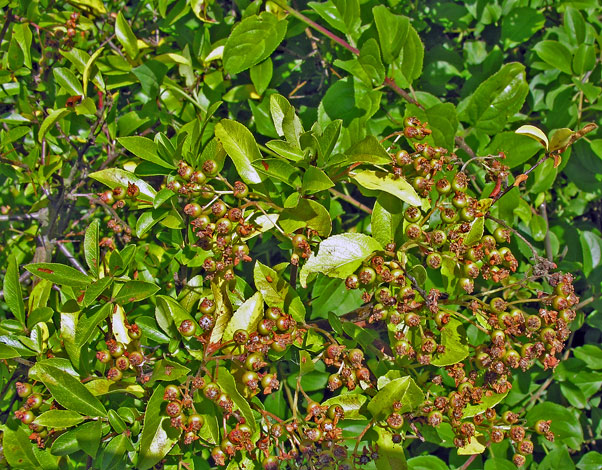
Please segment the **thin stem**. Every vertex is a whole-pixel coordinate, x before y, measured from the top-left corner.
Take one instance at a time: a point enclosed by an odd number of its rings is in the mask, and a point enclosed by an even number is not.
[[[550,233],[549,226],[547,211],[547,205],[545,201],[540,205],[541,217],[545,219],[546,225],[546,232],[544,240],[544,244],[546,252],[546,255],[549,261],[553,261],[553,253]]]
[[[73,266],[85,275],[87,275],[86,271],[82,266],[67,249],[64,244],[59,243],[58,246],[59,250],[64,254]]]
[[[336,190],[330,187],[329,191],[332,195],[345,201],[370,215],[373,213],[372,209],[357,200],[351,196],[347,195]]]
[[[359,49],[353,46],[346,41],[293,8],[279,1],[275,1],[275,3],[295,17],[326,36],[346,49],[355,55],[359,55],[360,53]],[[410,103],[415,105],[422,109],[424,107],[408,93],[397,85],[393,78],[385,77],[384,84],[400,95],[403,98]]]
[[[541,159],[536,162],[533,166],[526,171],[526,172],[518,176],[522,176],[526,177],[546,160],[548,159],[550,155],[549,154],[545,154]],[[516,186],[517,186],[517,182],[515,181],[514,185],[509,186],[496,197],[493,203],[494,204],[510,191]]]
[[[532,253],[535,260],[537,261],[541,259],[537,251],[533,245],[521,234],[515,229],[511,227],[502,220],[494,217],[487,213],[486,217],[491,220],[492,220],[512,232],[519,238],[528,246]]]
[[[35,220],[39,218],[40,214],[39,212],[35,212],[37,213],[27,214],[16,214],[0,215],[0,222],[9,221]]]

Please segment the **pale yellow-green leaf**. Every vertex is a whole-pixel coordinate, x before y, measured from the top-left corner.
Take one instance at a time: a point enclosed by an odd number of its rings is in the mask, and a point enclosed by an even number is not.
[[[534,126],[530,125],[523,125],[514,132],[517,134],[524,135],[533,139],[537,141],[547,150],[549,147],[549,142],[547,137],[544,132],[540,129]]]

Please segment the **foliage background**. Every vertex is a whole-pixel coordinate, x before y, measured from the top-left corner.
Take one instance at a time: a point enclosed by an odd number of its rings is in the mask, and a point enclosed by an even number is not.
[[[429,121],[444,144],[458,145],[461,158],[503,151],[515,176],[531,165],[539,147],[512,131],[525,122],[549,131],[561,128],[579,129],[586,122],[602,123],[601,8],[596,0],[561,1],[527,0],[446,2],[389,0],[386,4],[394,12],[408,16],[418,35],[400,70],[392,66],[386,73],[427,108],[422,111],[382,84],[386,70],[372,61],[367,39],[379,37],[370,12],[381,1],[296,3],[295,8],[356,46],[362,46],[360,62],[349,51],[290,16],[287,29],[279,30],[262,58],[272,57],[248,71],[230,45],[230,59],[221,56],[234,23],[266,8],[262,1],[206,2],[199,0],[158,0],[154,2],[79,0],[68,2],[3,0],[0,52],[0,198],[2,202],[0,264],[6,268],[13,253],[19,266],[34,261],[81,259],[82,230],[93,211],[83,195],[103,190],[88,174],[101,168],[126,167],[133,158],[120,137],[170,132],[214,111],[202,136],[211,137],[218,118],[230,118],[246,124],[260,142],[277,136],[269,112],[269,95],[278,92],[292,102],[305,126],[338,118],[343,120],[342,144],[345,148],[369,134],[385,136],[399,129],[404,116],[417,115]],[[568,149],[558,170],[546,161],[527,182],[525,191],[512,190],[499,208],[547,256],[555,258],[563,271],[574,273],[582,301],[564,362],[553,372],[536,369],[518,376],[506,405],[527,410],[528,421],[539,415],[555,420],[557,441],[541,447],[530,469],[601,469],[602,412],[600,407],[602,380],[602,262],[602,134],[599,130]],[[413,445],[409,468],[460,468],[467,458],[426,443]],[[340,198],[327,207],[337,230],[369,230],[370,218]],[[174,255],[182,263],[194,258],[193,251],[163,257],[157,251],[147,275],[168,288],[178,264],[161,262]],[[527,83],[508,85],[507,94],[478,89],[480,84],[500,71],[505,78],[524,69]],[[476,459],[468,468],[511,469],[502,444],[493,447],[487,460]],[[0,305],[2,344],[9,344],[14,328],[7,305]],[[112,106],[102,130],[97,128],[100,100],[85,83],[112,94],[103,98],[105,107]],[[69,41],[66,23],[72,11],[82,11],[75,36]],[[272,264],[270,239],[255,247],[258,258]],[[12,391],[0,396],[3,422],[13,401]],[[3,360],[0,370],[3,385],[13,373]],[[89,95],[71,112],[69,96]],[[141,235],[141,221],[131,212],[127,221]],[[151,161],[144,176],[161,180]],[[267,7],[283,18],[285,11],[269,1]],[[494,185],[483,178],[476,183],[486,192]],[[482,118],[488,104],[493,106],[494,115]],[[152,237],[141,243],[153,254]],[[33,343],[45,333],[34,329]],[[51,188],[44,198],[42,187]]]

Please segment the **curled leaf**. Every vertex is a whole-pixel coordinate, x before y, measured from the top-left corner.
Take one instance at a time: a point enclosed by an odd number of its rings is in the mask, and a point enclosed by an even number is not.
[[[549,146],[549,142],[547,137],[544,132],[540,129],[534,126],[530,125],[524,125],[515,131],[515,133],[529,137],[537,141],[548,151]]]

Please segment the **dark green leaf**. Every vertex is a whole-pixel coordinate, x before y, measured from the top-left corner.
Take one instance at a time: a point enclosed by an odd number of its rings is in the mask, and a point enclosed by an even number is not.
[[[177,441],[180,434],[181,430],[170,425],[170,419],[166,414],[162,413],[164,386],[160,384],[155,384],[153,393],[147,405],[144,420],[140,442],[140,453],[137,468],[141,470],[149,469],[165,457]]]
[[[322,236],[328,236],[332,229],[332,224],[330,216],[327,210],[319,203],[310,199],[300,199],[296,207],[282,211],[278,222],[285,232],[292,233],[301,228],[307,227],[317,231]]]
[[[76,287],[84,287],[91,283],[92,279],[74,268],[58,263],[33,263],[25,266],[26,269],[36,276],[50,281],[56,284],[60,285]]]
[[[247,401],[238,391],[235,380],[231,373],[226,369],[222,367],[217,381],[220,386],[230,397],[234,404],[234,408],[240,410],[243,416],[246,420],[246,424],[249,425],[253,432],[254,432],[257,427],[253,413],[249,404]]]
[[[65,408],[75,411],[87,416],[106,416],[106,410],[103,404],[95,397],[81,384],[80,380],[58,368],[50,365],[46,362],[37,362],[34,367],[30,370],[30,374],[34,374],[37,380],[41,380],[49,390],[56,401]]]
[[[556,439],[562,443],[566,443],[569,447],[578,449],[583,441],[583,431],[576,412],[561,405],[549,402],[545,402],[535,406],[527,414],[527,423],[531,426],[537,421],[541,419],[546,420],[551,420],[551,430],[555,435]]]
[[[283,39],[287,28],[287,20],[280,20],[270,12],[263,12],[259,16],[255,15],[243,19],[232,31],[224,47],[223,57],[224,67],[229,74],[237,74],[261,62],[270,56]]]
[[[568,48],[563,44],[558,41],[552,40],[544,40],[536,44],[533,48],[540,58],[554,69],[557,69],[570,75],[572,74],[572,56]]]
[[[424,394],[411,377],[407,376],[392,380],[379,390],[377,394],[371,399],[368,405],[368,410],[374,418],[379,419],[386,418],[391,412],[394,401],[398,401],[402,403],[402,408],[398,411],[401,413],[409,412],[417,408],[424,401]]]
[[[534,34],[542,28],[545,22],[545,16],[533,8],[523,7],[513,9],[509,14],[504,16],[502,22],[501,37],[505,49],[513,47],[518,44],[526,41]]]
[[[334,184],[330,178],[320,169],[311,165],[305,172],[303,176],[302,191],[305,194],[313,194],[330,188],[334,186]]]
[[[69,410],[49,410],[40,414],[35,420],[36,424],[52,428],[65,428],[74,426],[82,422],[85,419],[80,414]]]
[[[599,470],[602,466],[602,453],[595,451],[590,451],[582,456],[577,465],[578,470]]]
[[[526,82],[524,65],[514,62],[505,65],[496,73],[480,84],[476,91],[461,106],[460,119],[469,123],[478,129],[491,134],[502,131],[508,119],[520,110],[528,93],[528,86]]]
[[[132,136],[130,137],[122,137],[117,139],[120,144],[133,154],[142,159],[156,164],[163,167],[171,169],[177,168],[172,164],[163,160],[158,154],[156,144],[151,140],[147,138],[138,136]]]
[[[56,110],[52,110],[44,120],[41,125],[39,131],[38,136],[38,140],[41,144],[46,134],[50,129],[54,127],[55,123],[71,112],[68,108],[61,108]]]
[[[86,230],[84,240],[84,255],[91,274],[93,277],[98,278],[98,269],[100,261],[99,244],[99,229],[100,221],[96,219],[90,224]]]
[[[70,96],[77,95],[83,96],[83,90],[82,85],[79,80],[75,75],[70,69],[58,67],[53,69],[53,74],[55,79],[59,85],[67,91]]]
[[[469,348],[465,341],[462,340],[467,336],[461,322],[452,318],[443,328],[441,331],[441,344],[445,347],[445,351],[443,354],[434,356],[431,362],[433,365],[441,367],[455,364],[465,359],[469,353]]]
[[[119,12],[115,22],[115,35],[129,57],[133,60],[137,55],[139,51],[136,38],[129,24],[121,12]]]
[[[113,299],[115,302],[122,303],[127,305],[133,302],[137,302],[147,298],[153,295],[160,290],[160,287],[152,283],[143,281],[127,281],[121,288],[118,293]]]
[[[391,157],[378,140],[378,139],[373,136],[369,136],[355,144],[345,152],[348,157],[349,162],[367,162],[377,164],[387,164],[391,162]]]
[[[3,454],[11,468],[37,469],[41,468],[39,463],[34,454],[27,432],[21,426],[14,431],[8,427],[3,427],[3,438],[2,442],[3,448]]]
[[[376,27],[378,32],[379,42],[385,63],[389,64],[394,62],[398,57],[402,48],[405,43],[410,23],[408,17],[392,14],[390,9],[383,5],[378,5],[372,9]]]
[[[305,322],[305,307],[298,294],[287,281],[283,278],[273,269],[257,261],[254,268],[254,280],[255,286],[261,293],[265,302],[268,306],[281,308],[292,316],[297,322]]]
[[[158,360],[153,367],[153,372],[149,382],[151,385],[157,381],[174,381],[186,376],[190,370],[190,369],[176,362],[170,361],[166,359]]]
[[[16,319],[25,327],[25,308],[19,278],[19,268],[15,255],[9,256],[3,284],[4,294],[4,300]]]
[[[220,140],[225,150],[233,161],[236,168],[243,181],[250,184],[256,184],[264,180],[262,176],[254,167],[253,162],[262,158],[253,135],[245,126],[235,121],[224,119],[215,126],[215,134]]]

